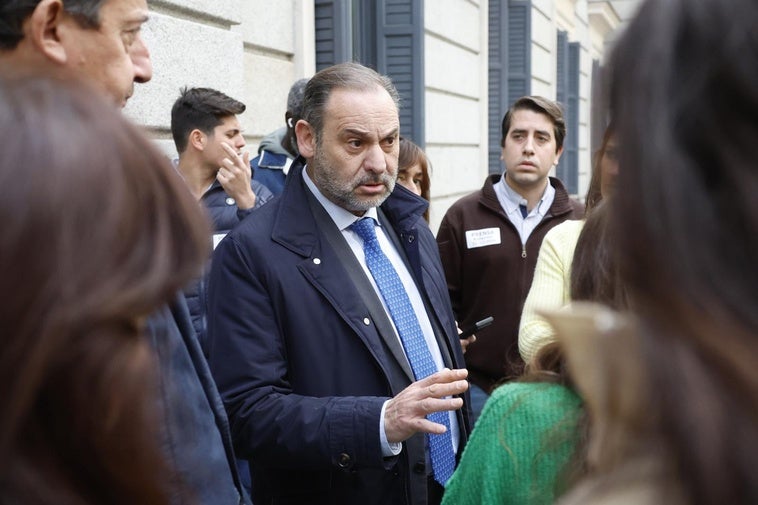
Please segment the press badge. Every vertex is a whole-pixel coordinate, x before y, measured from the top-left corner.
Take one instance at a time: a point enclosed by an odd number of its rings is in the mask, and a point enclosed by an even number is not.
[[[493,245],[501,244],[500,228],[484,228],[486,229],[470,230],[465,232],[467,249],[470,249]]]

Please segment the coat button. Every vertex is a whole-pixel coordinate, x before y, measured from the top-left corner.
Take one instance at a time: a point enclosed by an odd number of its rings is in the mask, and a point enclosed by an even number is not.
[[[313,258],[313,263],[320,266],[321,262],[320,258]]]
[[[425,462],[419,461],[413,466],[413,472],[417,474],[425,474],[426,472]]]
[[[226,204],[230,206],[235,205],[236,202],[235,202],[234,198],[230,197],[227,197],[225,201]]]
[[[339,455],[338,460],[338,466],[341,468],[346,468],[350,465],[351,461],[351,459],[349,455],[345,453],[343,453]]]
[[[370,324],[370,319],[367,317],[363,319],[363,321],[364,325],[369,326]]]
[[[415,236],[413,235],[409,235],[408,237],[408,241],[409,243],[413,243],[415,239]]]

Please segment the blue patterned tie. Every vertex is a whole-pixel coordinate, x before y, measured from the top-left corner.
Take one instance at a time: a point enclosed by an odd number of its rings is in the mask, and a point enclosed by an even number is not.
[[[362,239],[366,263],[376,283],[388,309],[398,332],[416,380],[423,379],[437,371],[420,326],[407,293],[394,267],[382,251],[375,233],[375,224],[373,218],[362,218],[350,226]],[[443,487],[454,471],[455,461],[452,445],[449,415],[447,411],[430,413],[427,417],[430,421],[444,425],[448,430],[441,435],[427,434],[428,438],[434,477]]]

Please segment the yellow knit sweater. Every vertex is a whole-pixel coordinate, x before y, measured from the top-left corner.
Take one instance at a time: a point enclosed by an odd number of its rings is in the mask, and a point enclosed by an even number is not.
[[[528,363],[540,348],[554,339],[555,334],[551,326],[541,317],[536,314],[537,310],[555,310],[568,305],[570,301],[570,288],[571,266],[577,241],[584,224],[584,220],[570,220],[557,225],[546,234],[540,249],[532,285],[524,305],[520,323],[518,340],[519,350],[524,361]]]

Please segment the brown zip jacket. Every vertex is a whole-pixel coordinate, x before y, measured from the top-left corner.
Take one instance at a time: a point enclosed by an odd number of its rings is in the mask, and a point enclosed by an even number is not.
[[[540,246],[545,235],[551,228],[568,219],[580,219],[583,215],[583,206],[570,198],[561,181],[550,176],[549,182],[555,189],[555,198],[547,214],[534,230],[523,248],[518,232],[503,210],[494,190],[494,185],[502,176],[494,173],[487,178],[482,189],[462,198],[451,206],[444,217],[437,235],[437,239],[452,305],[459,327],[464,328],[488,316],[494,316],[494,322],[477,333],[477,341],[468,346],[465,356],[470,381],[488,392],[496,382],[521,374],[523,366],[518,350],[518,330],[522,308],[532,282]],[[467,249],[466,231],[499,229],[499,243]]]

